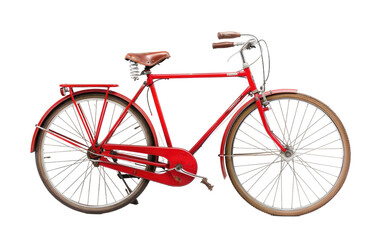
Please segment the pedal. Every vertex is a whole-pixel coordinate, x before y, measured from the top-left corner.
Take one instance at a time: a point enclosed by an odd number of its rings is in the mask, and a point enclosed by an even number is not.
[[[206,185],[207,189],[208,188],[211,192],[214,186],[209,183],[207,178],[204,177],[201,182],[202,184]]]
[[[201,184],[202,182],[211,192],[214,186],[209,183],[207,178],[205,177],[199,176],[195,174],[189,172],[183,169],[183,166],[180,164],[179,164],[173,169],[176,170],[178,172],[182,173],[189,176],[196,178],[202,178]]]

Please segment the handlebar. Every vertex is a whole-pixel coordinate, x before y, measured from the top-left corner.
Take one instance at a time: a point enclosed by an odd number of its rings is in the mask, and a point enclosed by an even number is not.
[[[236,45],[232,42],[221,42],[219,43],[213,43],[212,45],[213,49],[220,48],[227,48],[235,46]]]
[[[251,38],[245,42],[227,42],[213,43],[212,45],[213,49],[220,48],[227,48],[235,46],[243,46],[241,50],[249,49],[255,47],[256,44],[258,44],[258,40],[254,35],[248,34],[244,34],[232,31],[228,31],[224,32],[218,32],[217,36],[218,36],[219,39],[236,38],[239,37],[248,36]]]
[[[218,32],[217,37],[218,35],[218,39],[227,39],[241,37],[241,34],[237,32],[232,31],[229,31],[225,32]]]
[[[228,60],[229,61],[232,57],[238,53],[240,53],[242,59],[243,65],[243,69],[247,68],[256,62],[260,59],[262,64],[263,70],[263,82],[262,91],[265,91],[265,85],[267,81],[269,76],[270,64],[270,60],[268,46],[264,40],[258,40],[257,37],[251,34],[241,33],[230,31],[225,32],[218,32],[217,36],[219,40],[220,39],[226,39],[242,37],[250,37],[244,42],[227,42],[213,43],[212,45],[213,49],[220,48],[227,48],[237,46],[241,46],[240,50],[232,55]],[[246,61],[244,54],[244,50],[249,50],[256,47],[257,45],[260,49],[260,56],[256,60],[249,64]],[[265,45],[268,56],[268,73],[265,77],[265,71],[263,54],[263,50],[260,41]]]

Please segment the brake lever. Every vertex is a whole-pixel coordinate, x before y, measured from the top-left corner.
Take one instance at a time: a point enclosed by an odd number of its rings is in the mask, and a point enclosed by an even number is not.
[[[232,57],[239,53],[244,49],[242,47],[240,50],[236,52],[228,58],[227,62],[229,62]],[[259,42],[254,43],[256,44],[250,44],[245,48],[248,50],[252,48],[256,48],[256,46],[255,45]],[[248,42],[237,42],[239,43],[234,43],[235,46],[245,45]]]

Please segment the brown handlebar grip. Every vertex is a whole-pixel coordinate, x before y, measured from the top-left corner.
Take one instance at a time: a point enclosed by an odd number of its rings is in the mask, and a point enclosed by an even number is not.
[[[212,46],[214,49],[217,48],[226,48],[233,47],[234,45],[234,43],[232,42],[222,42],[218,43],[213,43]]]
[[[241,36],[241,34],[237,32],[232,31],[228,31],[226,32],[218,32],[218,39],[223,39],[236,38]]]

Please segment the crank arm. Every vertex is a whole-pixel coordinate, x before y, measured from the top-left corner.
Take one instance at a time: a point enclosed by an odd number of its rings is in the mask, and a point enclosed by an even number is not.
[[[207,178],[205,177],[200,176],[195,174],[193,174],[184,170],[182,166],[181,165],[177,165],[174,169],[178,172],[183,173],[183,174],[197,178],[202,178],[202,179],[201,183],[205,185],[206,185],[207,189],[208,188],[211,192],[214,186],[209,183]]]

